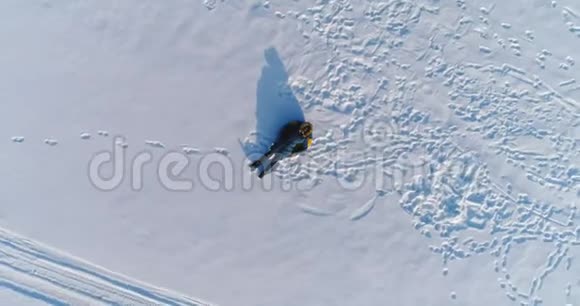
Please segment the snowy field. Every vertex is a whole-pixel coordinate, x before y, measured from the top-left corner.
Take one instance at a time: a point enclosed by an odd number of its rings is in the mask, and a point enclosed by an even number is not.
[[[578,0],[383,0],[120,0],[1,0],[0,11],[0,305],[241,305],[245,306],[320,305],[475,306],[504,305],[580,306],[580,156],[580,8]],[[265,151],[284,122],[302,118],[313,122],[315,142],[307,153],[281,162],[262,182],[247,167],[248,160]]]

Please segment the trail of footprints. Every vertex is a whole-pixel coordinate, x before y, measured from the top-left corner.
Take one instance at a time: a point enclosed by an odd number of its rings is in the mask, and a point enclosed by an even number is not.
[[[230,154],[228,149],[220,147],[216,147],[212,149],[200,149],[187,144],[181,144],[179,146],[182,152],[187,155],[195,155],[205,153],[217,153],[226,156]],[[162,142],[157,140],[144,140],[143,144],[151,148],[164,149],[169,147]],[[53,147],[58,145],[59,141],[54,138],[47,138],[42,141],[47,145]],[[21,144],[25,142],[25,136],[11,136],[11,141],[16,144]],[[86,141],[93,139],[92,134],[88,132],[82,132],[78,135],[80,139]],[[124,138],[115,138],[115,145],[124,148],[126,148],[130,145],[122,139]],[[109,137],[110,133],[104,130],[98,130],[97,135],[104,138]]]

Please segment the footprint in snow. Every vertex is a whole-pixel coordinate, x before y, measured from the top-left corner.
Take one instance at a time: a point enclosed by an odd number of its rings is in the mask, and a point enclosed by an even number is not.
[[[188,155],[199,154],[202,152],[199,149],[187,146],[183,146],[181,151]]]
[[[227,156],[229,155],[229,151],[227,149],[223,148],[214,148],[214,152],[217,153]]]
[[[165,148],[165,145],[161,142],[160,141],[146,140],[145,143],[146,145],[157,148]]]
[[[55,146],[59,143],[58,142],[56,139],[48,138],[44,140],[44,143],[50,146]]]
[[[16,143],[20,143],[24,142],[24,137],[18,136],[13,137],[11,138],[12,142]]]
[[[128,147],[128,143],[124,141],[124,140],[120,138],[115,140],[115,144],[120,147],[125,149],[126,148]]]

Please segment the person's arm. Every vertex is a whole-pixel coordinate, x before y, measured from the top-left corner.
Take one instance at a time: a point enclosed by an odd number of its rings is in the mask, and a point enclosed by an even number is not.
[[[293,149],[292,154],[294,154],[302,152],[308,149],[308,148],[312,142],[312,138],[310,137],[297,144]]]
[[[279,142],[284,142],[292,138],[297,135],[298,135],[298,130],[300,127],[300,121],[291,121],[285,125],[282,129],[278,135],[278,139],[276,140]]]

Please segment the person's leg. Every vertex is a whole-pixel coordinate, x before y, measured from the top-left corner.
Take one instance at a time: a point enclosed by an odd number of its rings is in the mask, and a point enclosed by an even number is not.
[[[250,166],[251,169],[254,169],[258,167],[264,163],[265,161],[269,159],[271,155],[275,153],[279,148],[280,146],[276,143],[270,147],[270,148],[263,156],[256,160],[251,163]]]
[[[278,160],[279,159],[275,159],[271,161],[266,165],[264,166],[258,174],[258,177],[261,178],[265,175],[266,172],[268,172],[277,164]]]
[[[254,161],[249,165],[251,169],[254,169],[260,166],[268,157],[265,155],[262,156],[262,157]]]

